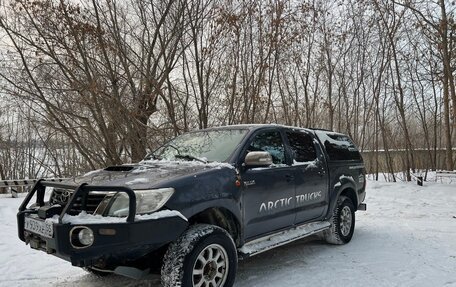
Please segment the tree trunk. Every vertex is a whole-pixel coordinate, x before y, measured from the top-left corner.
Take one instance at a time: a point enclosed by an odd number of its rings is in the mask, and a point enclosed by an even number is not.
[[[443,86],[444,90],[443,93],[444,97],[443,98],[444,104],[443,102],[444,108],[444,127],[445,141],[445,156],[446,170],[450,170],[449,171],[453,170],[452,150],[451,135],[450,115],[449,98],[448,78],[444,73]]]
[[[456,123],[456,93],[454,85],[454,80],[451,69],[450,62],[450,53],[448,45],[448,22],[445,9],[445,5],[444,0],[440,0],[440,5],[442,18],[440,26],[442,38],[442,52],[444,69],[443,74],[444,100],[444,121],[445,129],[446,161],[446,170],[453,170],[452,148],[451,137],[451,128],[450,119],[451,115],[450,108],[450,94],[453,102],[453,122]]]
[[[131,152],[131,158],[132,162],[137,162],[143,159],[147,153],[146,149],[147,135],[147,123],[150,116],[144,115],[138,115],[135,119],[135,123],[131,131],[129,141]]]

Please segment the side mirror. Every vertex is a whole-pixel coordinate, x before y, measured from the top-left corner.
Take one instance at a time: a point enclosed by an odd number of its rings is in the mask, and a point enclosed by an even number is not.
[[[245,158],[245,166],[250,167],[256,166],[257,167],[264,167],[269,166],[273,164],[272,156],[269,152],[261,151],[248,152]]]

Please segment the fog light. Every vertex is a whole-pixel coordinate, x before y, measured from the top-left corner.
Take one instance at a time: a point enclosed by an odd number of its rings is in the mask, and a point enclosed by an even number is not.
[[[78,234],[78,238],[80,243],[85,246],[89,246],[93,244],[94,240],[94,235],[92,230],[88,228],[84,228],[80,230]]]

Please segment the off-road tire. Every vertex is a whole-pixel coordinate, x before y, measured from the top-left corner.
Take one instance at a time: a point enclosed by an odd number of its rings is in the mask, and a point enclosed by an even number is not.
[[[352,238],[354,232],[355,224],[355,209],[353,203],[350,198],[344,196],[340,196],[337,201],[336,206],[334,209],[333,214],[330,220],[331,224],[330,228],[323,232],[323,236],[326,241],[331,244],[341,245],[349,242]],[[351,225],[347,229],[346,220],[348,213],[351,215]],[[345,227],[342,226],[345,225]]]
[[[232,238],[224,229],[213,225],[202,224],[198,224],[192,226],[177,240],[169,245],[168,249],[165,254],[161,271],[161,281],[163,287],[193,287],[193,281],[199,279],[198,275],[194,275],[194,269],[199,256],[206,252],[207,248],[214,246],[220,247],[225,251],[224,255],[227,263],[228,271],[224,273],[225,283],[219,287],[230,287],[234,284],[237,265],[237,256],[236,247]],[[221,268],[222,272],[227,269]],[[219,284],[223,281],[219,279]],[[204,283],[202,286],[205,287]],[[200,268],[206,270],[205,268]]]

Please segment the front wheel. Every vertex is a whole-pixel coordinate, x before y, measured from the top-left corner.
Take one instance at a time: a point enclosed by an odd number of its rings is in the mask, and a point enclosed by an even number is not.
[[[337,201],[337,203],[330,221],[331,221],[331,225],[330,229],[326,230],[323,234],[326,241],[331,244],[337,244],[339,245],[348,243],[352,238],[354,232],[355,224],[355,209],[353,204],[350,198],[344,196],[340,196]]]
[[[165,255],[161,271],[162,285],[166,287],[173,287],[177,286],[188,287],[231,287],[234,283],[237,266],[237,254],[235,245],[230,235],[223,229],[217,226],[202,224],[191,226],[176,242],[171,243]]]

